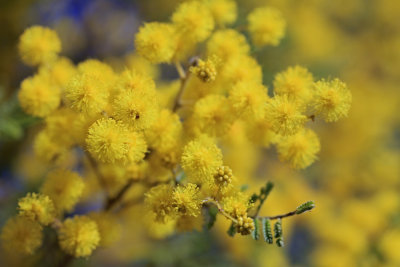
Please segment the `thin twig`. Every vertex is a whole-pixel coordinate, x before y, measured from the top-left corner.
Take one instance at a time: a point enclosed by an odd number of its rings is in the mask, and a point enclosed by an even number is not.
[[[279,215],[271,216],[255,216],[255,218],[261,219],[265,218],[266,219],[273,220],[280,219],[292,216],[297,215],[296,210],[295,211],[287,212],[289,213]]]
[[[181,98],[183,94],[185,88],[189,77],[190,76],[190,72],[185,72],[181,64],[182,63],[176,62],[175,65],[181,81],[180,87],[178,92],[175,98],[172,110],[173,111],[175,112],[182,104],[181,102]]]
[[[130,179],[125,185],[125,186],[120,189],[120,190],[114,197],[108,198],[107,199],[104,209],[106,211],[110,210],[121,198],[122,200],[122,198],[129,188],[133,185],[134,181],[135,180]]]
[[[217,201],[213,199],[207,198],[202,201],[203,204],[210,203],[214,204],[218,209],[220,213],[226,217],[228,219],[237,224],[238,222],[238,221],[227,213]]]

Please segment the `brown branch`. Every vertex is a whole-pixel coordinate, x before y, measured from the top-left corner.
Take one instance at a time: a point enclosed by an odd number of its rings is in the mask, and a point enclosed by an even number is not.
[[[209,198],[202,200],[202,204],[210,203],[215,205],[218,209],[218,211],[228,219],[237,224],[239,222],[236,219],[231,216],[224,210],[220,204],[220,203],[213,199]]]
[[[179,62],[176,62],[175,65],[181,81],[180,87],[178,92],[174,100],[172,111],[176,112],[175,111],[182,106],[181,99],[185,88],[187,84],[188,79],[190,75],[190,72],[185,72],[185,71],[182,66]]]
[[[296,212],[297,210],[289,212],[288,213],[279,215],[271,216],[255,216],[255,218],[259,218],[260,219],[264,218],[266,219],[273,220],[280,219],[296,215],[298,214]]]
[[[131,179],[120,189],[120,191],[113,197],[111,197],[107,198],[107,200],[105,204],[104,209],[106,211],[110,210],[124,195],[127,191],[134,183],[135,181]]]

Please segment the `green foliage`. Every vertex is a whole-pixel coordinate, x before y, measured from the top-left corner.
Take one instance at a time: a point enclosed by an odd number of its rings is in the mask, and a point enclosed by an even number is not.
[[[255,227],[251,234],[254,240],[258,240],[259,238],[259,220],[256,218],[253,219],[254,223],[254,227]]]
[[[207,225],[207,229],[211,229],[213,226],[216,220],[218,212],[218,208],[217,208],[214,206],[210,206],[208,209],[209,220]]]
[[[265,241],[270,244],[273,244],[273,238],[271,226],[270,220],[266,218],[263,218],[262,221],[262,227],[264,238]]]
[[[234,223],[232,223],[227,232],[229,236],[233,237],[236,233],[236,229],[234,225]]]
[[[311,209],[315,208],[315,203],[312,201],[308,201],[308,202],[301,204],[298,208],[297,206],[296,213],[297,214],[301,214],[308,211],[313,210]]]
[[[282,223],[281,219],[278,219],[274,226],[274,236],[276,239],[276,243],[278,247],[282,247],[284,246],[282,230]]]

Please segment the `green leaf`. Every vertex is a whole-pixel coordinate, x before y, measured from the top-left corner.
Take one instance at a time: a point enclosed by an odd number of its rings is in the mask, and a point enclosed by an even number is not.
[[[270,220],[266,218],[263,218],[262,221],[262,229],[264,237],[264,239],[267,243],[272,244],[273,244],[273,238],[272,231],[271,227]]]
[[[273,183],[269,181],[265,186],[266,187],[262,187],[261,190],[261,195],[263,195],[265,200],[265,198],[267,198],[274,186],[274,184]]]
[[[259,238],[259,228],[258,221],[260,221],[256,218],[253,219],[254,223],[254,227],[255,227],[251,234],[252,234],[252,236],[254,240],[258,240]]]
[[[229,236],[233,237],[236,233],[236,226],[235,228],[234,224],[233,222],[227,232]]]
[[[278,247],[283,247],[284,245],[282,231],[282,223],[281,219],[278,219],[274,226],[274,231],[275,235],[274,236],[276,239],[276,243]]]
[[[308,202],[301,204],[298,208],[297,206],[296,213],[297,214],[301,214],[308,211],[313,210],[311,209],[315,208],[315,203],[312,201],[308,201]]]
[[[218,210],[215,206],[211,206],[208,208],[209,220],[207,225],[207,229],[211,229],[215,223],[217,217],[218,211]]]

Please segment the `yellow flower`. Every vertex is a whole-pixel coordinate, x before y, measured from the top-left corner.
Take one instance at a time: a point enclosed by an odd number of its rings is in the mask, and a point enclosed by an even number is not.
[[[88,133],[86,140],[87,148],[91,155],[96,159],[104,163],[112,163],[120,161],[124,161],[128,152],[129,146],[127,140],[129,136],[129,132],[127,126],[122,123],[110,118],[103,118],[98,120],[89,128]]]
[[[117,119],[132,127],[136,130],[144,130],[151,126],[151,124],[155,121],[157,114],[158,109],[158,105],[157,101],[153,92],[149,92],[138,90],[126,90],[117,95],[112,104],[114,111],[113,116]]]
[[[213,143],[212,139],[203,135],[198,138],[194,140],[189,142],[184,148],[182,155],[181,161],[182,167],[189,178],[193,180],[194,182],[199,181],[205,182],[212,181],[214,172],[218,167],[222,165],[222,154],[220,149]]]
[[[56,140],[56,142],[65,146],[66,147],[71,146],[76,143],[76,132],[80,130],[73,127],[73,124],[71,128],[71,122],[74,122],[78,117],[78,113],[68,108],[63,108],[57,109],[57,110],[50,115],[46,117],[46,127],[45,129],[51,137],[51,139]]]
[[[63,57],[59,57],[54,63],[50,64],[42,65],[39,70],[39,73],[43,72],[47,72],[53,82],[62,90],[65,88],[68,82],[76,73],[76,69],[73,63],[70,59]]]
[[[312,90],[313,82],[313,76],[306,68],[299,66],[290,67],[286,70],[276,75],[274,81],[274,93],[278,95],[286,95],[290,98],[295,99],[299,99],[307,103],[312,98],[313,94]]]
[[[182,138],[183,130],[182,124],[178,115],[174,113],[167,109],[163,109],[158,115],[157,118],[150,128],[146,132],[146,137],[151,147],[157,150],[164,151],[168,150],[180,143]]]
[[[164,184],[160,184],[151,188],[145,195],[145,202],[154,215],[157,222],[161,222],[165,223],[169,221],[176,216],[176,211],[173,207],[173,203],[172,198],[173,189],[171,185]]]
[[[46,195],[50,197],[54,204],[57,210],[64,211],[71,211],[78,202],[82,195],[85,184],[79,175],[73,172],[65,170],[58,169],[53,171],[48,174],[44,183],[41,188],[41,192]]]
[[[147,144],[144,138],[144,135],[140,132],[131,131],[128,133],[128,137],[126,141],[128,145],[127,157],[127,161],[130,162],[138,162],[142,160],[145,156],[145,154],[147,151]]]
[[[222,30],[219,30],[215,32],[207,42],[207,52],[208,56],[215,55],[225,64],[231,57],[238,55],[245,55],[249,53],[250,47],[246,40],[245,36],[236,31],[232,29],[226,29]]]
[[[178,33],[186,40],[196,42],[201,42],[205,40],[211,33],[214,28],[214,20],[210,11],[208,7],[203,3],[199,1],[188,1],[190,2],[185,2],[179,5],[177,9],[173,14],[171,19],[174,24],[176,28]]]
[[[151,23],[147,23],[138,30],[140,31],[136,34],[135,41],[135,46],[139,54],[153,63],[169,63],[171,60],[176,50],[177,44],[177,40],[174,26],[170,24],[164,23],[153,22]]]
[[[32,254],[41,246],[43,237],[42,229],[41,225],[37,222],[21,216],[17,216],[9,219],[4,226],[1,233],[1,238],[4,249],[9,253],[27,255]]]
[[[19,215],[29,218],[29,219],[37,221],[43,225],[47,225],[51,223],[55,216],[55,210],[53,202],[47,195],[32,193],[28,193],[25,197],[20,199],[18,203]]]
[[[196,124],[196,126],[201,132],[209,134],[213,136],[221,136],[225,134],[228,130],[233,121],[234,117],[231,111],[229,103],[226,97],[219,95],[210,94],[196,102],[194,109],[193,115],[193,119]]]
[[[278,153],[280,160],[284,161],[288,161],[292,168],[299,169],[303,169],[307,167],[313,163],[317,158],[316,154],[320,151],[320,143],[316,134],[312,130],[308,129],[304,129],[298,132],[297,134],[281,138],[277,143],[277,147]]]
[[[48,162],[60,160],[67,153],[68,149],[64,144],[60,144],[56,138],[48,130],[43,130],[37,134],[35,138],[33,146],[35,155],[41,160],[45,162]]]
[[[26,78],[21,84],[21,88],[18,94],[19,103],[24,111],[29,114],[34,116],[41,117],[45,117],[55,110],[56,110],[60,103],[61,96],[59,88],[55,84],[51,82],[49,75],[44,73],[40,73],[32,77]]]
[[[286,22],[285,22],[280,11],[274,8],[270,7],[264,7],[260,8],[257,8],[249,14],[247,19],[249,24],[248,29],[251,36],[254,44],[258,46],[268,45],[277,46],[283,37],[285,33]]]
[[[232,24],[236,21],[237,17],[237,5],[235,1],[231,0],[208,0],[205,2],[212,14],[216,24],[220,26],[223,26]]]
[[[265,114],[265,108],[266,102],[268,98],[267,93],[267,88],[261,84],[249,82],[240,82],[235,85],[229,92],[229,100],[237,117],[242,117],[250,120],[263,118]]]
[[[173,201],[173,205],[175,209],[180,215],[187,216],[192,216],[197,217],[200,213],[201,201],[198,197],[199,188],[195,184],[189,183],[184,186],[177,186],[174,190],[172,196]]]
[[[99,232],[98,227],[95,221],[86,216],[74,216],[73,218],[69,218],[64,221],[61,228],[59,230],[58,236],[61,249],[65,252],[76,257],[86,257],[90,256],[100,243],[100,236]]]
[[[208,58],[206,61],[199,59],[196,65],[197,66],[191,66],[190,68],[190,72],[191,72],[204,82],[211,82],[215,80],[217,75],[217,68],[216,68],[220,61],[216,56]]]
[[[323,119],[327,122],[334,122],[342,118],[347,116],[351,105],[352,100],[352,96],[346,84],[342,82],[338,79],[333,79],[335,80],[329,81],[323,80],[316,82],[314,87],[315,95],[312,104],[316,115],[321,115]]]
[[[74,76],[69,82],[65,90],[65,97],[68,103],[71,107],[77,111],[89,114],[93,114],[100,113],[105,109],[108,103],[109,92],[107,88],[107,85],[99,76],[92,73],[88,74],[84,73],[81,73]]]
[[[235,55],[226,62],[225,61],[223,65],[223,69],[221,72],[221,76],[224,78],[225,86],[229,87],[234,85],[240,82],[251,82],[261,84],[262,82],[262,71],[261,67],[254,58],[247,55],[242,55],[238,54],[240,55]]]
[[[298,132],[302,128],[304,124],[307,120],[306,116],[302,114],[303,108],[301,103],[290,100],[287,96],[281,96],[277,95],[267,101],[266,110],[266,117],[267,121],[271,123],[271,129],[276,133],[285,136],[292,135]]]
[[[58,54],[61,50],[61,43],[58,36],[56,32],[46,27],[38,26],[32,26],[24,31],[20,38],[18,46],[19,52],[23,62],[27,64],[32,66],[50,62],[56,58]]]

